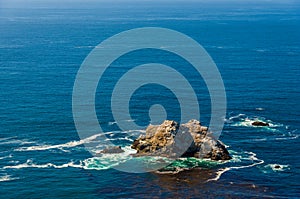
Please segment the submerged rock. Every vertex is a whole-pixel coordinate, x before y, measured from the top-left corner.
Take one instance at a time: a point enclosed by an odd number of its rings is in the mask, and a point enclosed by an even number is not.
[[[101,151],[100,150],[100,154],[109,154],[118,153],[122,153],[125,151],[120,147],[122,146],[115,146],[113,147],[109,147]]]
[[[274,168],[277,169],[281,169],[281,166],[279,165],[275,165]]]
[[[231,159],[231,158],[224,144],[214,138],[212,134],[209,132],[207,127],[201,125],[199,121],[195,120],[191,120],[187,123],[180,125],[174,121],[166,120],[160,125],[149,125],[146,130],[146,134],[141,136],[134,141],[131,147],[132,148],[137,150],[137,156],[149,155],[170,157],[174,158],[185,157],[208,158],[212,160],[227,160]]]
[[[258,121],[256,121],[251,123],[253,124],[251,125],[256,126],[269,126],[269,123]]]

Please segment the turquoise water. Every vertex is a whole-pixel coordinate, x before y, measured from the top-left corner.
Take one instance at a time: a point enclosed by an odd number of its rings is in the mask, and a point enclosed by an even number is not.
[[[0,2],[0,103],[0,190],[1,198],[38,198],[42,197],[57,198],[61,197],[76,198],[141,198],[164,197],[184,198],[223,197],[277,197],[296,198],[299,194],[299,138],[300,94],[299,90],[300,60],[300,18],[299,5],[295,3],[285,4],[245,4],[215,5],[195,3],[175,4],[130,3],[116,4],[61,4],[59,8],[52,4],[34,4],[25,6]],[[167,64],[178,70],[187,63],[182,59],[162,50],[147,49],[126,54],[113,63],[107,77],[101,80],[105,89],[98,88],[96,98],[96,109],[99,122],[105,131],[97,137],[104,138],[124,147],[125,153],[117,155],[107,155],[93,158],[83,144],[98,141],[92,138],[80,141],[74,123],[72,113],[72,91],[77,72],[88,53],[103,40],[117,33],[134,28],[150,26],[174,29],[191,37],[204,46],[217,65],[224,81],[227,95],[227,113],[221,139],[228,147],[234,159],[227,162],[212,162],[207,160],[187,159],[180,159],[175,162],[165,159],[158,161],[171,161],[169,166],[157,172],[138,174],[120,172],[111,168],[123,161],[129,161],[132,157],[127,154],[133,153],[129,147],[134,137],[144,131],[120,131],[111,114],[109,103],[109,97],[115,83],[122,74],[135,65],[154,62]],[[168,119],[180,120],[177,100],[166,88],[156,85],[149,85],[138,90],[132,98],[131,107],[132,118],[140,125],[147,125],[150,120],[147,107],[159,102],[164,105],[168,113]],[[197,91],[201,110],[201,122],[208,126],[210,118],[210,98],[203,80],[190,71],[182,71]],[[258,120],[271,123],[269,127],[251,127],[251,122]],[[141,161],[148,161],[151,165],[159,160],[141,157]],[[98,150],[106,147],[106,143],[100,142]],[[281,165],[282,169],[276,169],[274,165]]]

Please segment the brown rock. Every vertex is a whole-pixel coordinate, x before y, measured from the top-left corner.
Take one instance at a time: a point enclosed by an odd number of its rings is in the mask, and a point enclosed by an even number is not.
[[[258,121],[252,122],[252,125],[255,126],[269,126],[269,123],[262,122]]]
[[[137,139],[133,143],[131,147],[137,150],[137,155],[149,155],[171,157],[175,158],[186,157],[209,158],[213,160],[227,160],[231,159],[231,158],[224,144],[219,141],[214,139],[211,133],[208,132],[208,127],[202,126],[200,122],[196,120],[191,120],[187,123],[183,124],[179,126],[177,122],[168,120],[165,120],[162,124],[157,126],[153,125],[149,125],[146,131],[146,135],[142,135]]]

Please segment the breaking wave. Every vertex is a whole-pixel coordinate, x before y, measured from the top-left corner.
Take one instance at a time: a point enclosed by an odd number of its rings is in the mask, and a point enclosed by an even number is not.
[[[281,124],[267,119],[263,117],[254,116],[252,117],[248,116],[245,114],[240,114],[232,116],[231,116],[227,119],[225,119],[225,125],[232,127],[240,127],[251,128],[257,132],[264,132],[264,134],[260,134],[260,136],[252,139],[250,140],[259,142],[263,141],[282,140],[289,140],[298,139],[299,137],[299,133],[297,133],[297,129],[292,130],[288,125]],[[253,126],[252,123],[255,122],[260,122],[267,123],[270,125],[268,126]],[[265,137],[260,137],[263,136]]]
[[[2,168],[6,170],[11,169],[17,169],[36,168],[40,169],[49,168],[59,169],[70,168],[79,168],[89,170],[104,170],[111,169],[134,158],[137,160],[147,164],[148,165],[155,164],[163,162],[165,163],[169,163],[167,166],[154,172],[160,174],[175,174],[183,171],[201,167],[204,168],[216,170],[216,177],[208,180],[208,181],[215,181],[219,180],[224,173],[230,170],[247,168],[256,166],[264,163],[264,161],[257,158],[255,153],[251,152],[241,152],[229,151],[232,155],[232,160],[226,161],[213,161],[208,159],[186,158],[173,159],[162,157],[133,157],[131,154],[135,153],[135,150],[131,149],[129,145],[123,148],[124,152],[116,154],[101,154],[97,157],[93,157],[82,160],[72,161],[62,164],[56,164],[51,162],[43,164],[39,164],[35,162],[31,159],[29,159],[24,163],[12,165],[5,166]]]
[[[288,170],[290,170],[290,166],[289,165],[273,164],[268,164],[264,166],[262,172],[265,173],[270,173],[271,171],[274,172],[280,172]]]
[[[90,137],[81,140],[75,141],[71,141],[66,143],[53,145],[48,144],[42,145],[29,146],[16,148],[15,151],[41,151],[53,149],[58,149],[64,151],[68,148],[72,148],[85,144],[93,142],[100,144],[102,144],[102,146],[105,146],[106,142],[109,141],[119,141],[123,140],[132,142],[134,137],[135,137],[143,131],[139,131],[133,130],[132,131],[118,132],[120,131],[102,133],[96,134]]]
[[[14,161],[5,162],[7,164],[0,169],[4,170],[34,168],[41,169],[48,168],[60,169],[71,168],[77,168],[89,170],[104,170],[111,169],[134,159],[140,161],[149,165],[163,162],[168,165],[154,172],[160,174],[174,174],[195,168],[205,168],[213,170],[215,174],[213,178],[207,180],[207,182],[213,181],[217,181],[221,178],[223,174],[231,170],[244,169],[254,167],[263,168],[263,172],[275,171],[274,172],[289,170],[289,165],[284,165],[272,164],[264,165],[264,160],[258,158],[254,152],[237,152],[229,149],[232,159],[228,161],[213,161],[208,159],[186,158],[172,159],[161,157],[136,157],[132,156],[136,151],[131,149],[130,145],[133,141],[142,131],[135,131],[122,132],[118,131],[102,133],[94,135],[85,139],[72,141],[64,143],[51,145],[52,144],[40,144],[26,140],[17,140],[16,137],[6,138],[0,138],[0,144],[16,143],[20,144],[20,147],[16,147],[13,151],[23,152],[30,151],[44,151],[57,149],[67,153],[67,149],[78,148],[86,150],[81,146],[88,143],[94,143],[99,146],[94,149],[96,156],[85,159],[68,160],[64,163],[55,163],[55,161],[46,163],[41,163],[31,158],[21,164],[18,160],[13,160],[15,157],[10,153],[5,154],[0,160],[10,158]],[[300,136],[296,132],[296,130],[291,131],[288,126],[283,125],[261,117],[250,117],[244,114],[240,114],[229,117],[225,122],[227,126],[236,127],[252,127],[255,129],[260,129],[269,133],[269,129],[275,129],[277,132],[273,131],[267,137],[252,139],[252,141],[264,141],[272,139],[276,140],[287,139],[296,139]],[[116,154],[104,154],[98,153],[104,148],[108,147],[107,141],[117,141],[121,143],[124,152]],[[254,127],[250,124],[255,121],[269,122],[270,126],[268,127]],[[7,175],[0,177],[0,181],[8,181],[17,179]],[[36,145],[27,146],[27,145],[34,143]]]
[[[20,178],[12,177],[11,175],[5,174],[4,176],[0,176],[0,182],[4,182],[11,181],[19,179]]]
[[[240,160],[245,160],[250,161],[250,164],[243,165],[239,166],[232,166],[219,169],[216,173],[217,174],[215,178],[209,179],[208,182],[211,181],[215,181],[219,180],[224,173],[231,170],[238,169],[243,169],[252,167],[260,165],[264,163],[264,160],[257,158],[257,155],[255,153],[251,152],[244,152],[244,154],[248,154],[248,157],[244,157],[235,155],[236,158],[239,157],[238,159],[234,160],[234,157],[233,159],[234,161],[238,160],[242,162],[244,162]]]

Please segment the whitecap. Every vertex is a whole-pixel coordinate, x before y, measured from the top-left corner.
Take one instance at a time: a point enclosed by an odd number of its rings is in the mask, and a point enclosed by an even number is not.
[[[19,179],[20,178],[12,177],[11,175],[7,175],[7,174],[3,176],[0,176],[0,182],[4,182],[11,181]]]
[[[247,116],[244,114],[240,114],[233,116],[229,117],[229,119],[227,120],[231,121],[235,119],[239,119],[244,118]]]
[[[248,127],[260,129],[265,129],[272,132],[277,132],[280,130],[276,129],[285,126],[282,124],[276,123],[270,120],[266,120],[265,118],[260,117],[256,117],[250,118],[243,114],[239,114],[239,115],[231,117],[226,122],[232,126],[239,127]],[[270,125],[268,126],[252,126],[253,122],[260,122],[267,123]]]
[[[261,111],[266,110],[263,108],[259,107],[254,110]]]
[[[0,157],[0,160],[10,158],[12,158],[14,156],[11,154],[7,156]]]
[[[20,140],[13,138],[6,138],[8,139],[3,139],[0,141],[0,145],[8,145],[13,144],[24,145],[29,144],[33,144],[36,142],[25,140]]]
[[[98,142],[102,141],[103,142],[113,140],[125,140],[132,141],[134,140],[130,137],[131,135],[132,137],[136,137],[142,133],[146,131],[142,130],[130,130],[126,131],[114,131],[96,134],[87,138],[76,141],[71,141],[66,143],[53,145],[47,145],[49,144],[41,145],[36,145],[32,146],[20,147],[13,150],[18,151],[41,151],[53,149],[58,149],[62,151],[69,152],[71,152],[65,149],[67,148],[71,148],[90,143],[94,142]],[[107,136],[112,137],[116,134],[131,134],[128,136],[116,138],[107,138]],[[100,140],[96,138],[102,137],[106,137],[102,139]],[[23,143],[24,145],[24,141],[19,141],[16,143]],[[30,143],[32,142],[26,142],[26,144]]]
[[[132,153],[133,155],[136,151],[129,146],[128,146],[121,148],[125,151],[123,153],[109,154],[101,154],[100,151],[95,151],[96,155],[98,152],[99,156],[86,159],[83,161],[84,169],[91,169],[100,170],[112,168],[133,158],[131,155]]]
[[[107,124],[112,125],[117,124],[117,122],[110,122]]]
[[[125,138],[106,138],[105,141],[116,141],[123,140],[132,142],[135,140],[128,137],[123,137]]]
[[[99,134],[97,134],[87,138],[77,141],[71,141],[66,143],[54,145],[38,145],[34,146],[22,147],[15,149],[15,151],[40,151],[52,149],[58,149],[63,150],[63,148],[70,148],[85,144],[85,143],[89,143],[97,138],[101,136],[105,136],[105,134],[103,133]]]
[[[33,162],[32,159],[28,159],[25,163],[13,165],[5,166],[4,165],[3,169],[14,169],[35,168],[41,168],[39,169],[48,168],[52,168],[59,169],[71,167],[76,168],[88,169],[99,170],[108,169],[118,165],[132,158],[131,154],[135,152],[130,146],[128,146],[123,148],[124,152],[123,153],[113,154],[100,154],[99,152],[99,156],[86,159],[82,161],[77,162],[71,161],[67,163],[58,165],[50,162],[45,164],[38,164]]]
[[[57,165],[52,163],[41,164],[37,164],[33,163],[31,159],[30,159],[25,162],[26,163],[15,165],[9,166],[5,166],[2,168],[7,169],[15,169],[32,168],[55,168],[59,169],[71,167],[78,168],[84,168],[81,161],[79,164],[76,164],[72,161],[61,165]]]
[[[258,138],[256,139],[252,139],[252,141],[258,142],[267,141],[267,138]]]
[[[0,142],[11,139],[15,139],[17,137],[9,137],[5,138],[0,138]]]
[[[267,164],[269,165],[265,165],[264,168],[263,172],[266,173],[271,170],[274,172],[279,172],[287,170],[291,169],[290,168],[290,167],[289,165],[273,164]]]
[[[78,49],[87,48],[95,48],[95,46],[76,46],[73,48],[80,48]]]

